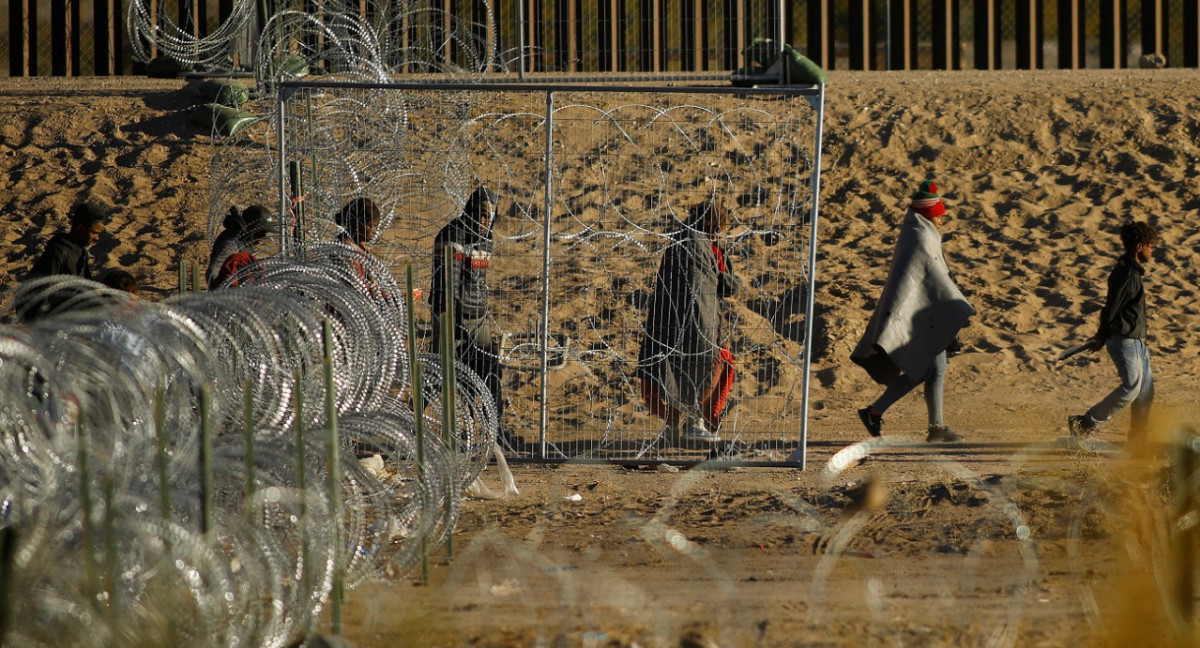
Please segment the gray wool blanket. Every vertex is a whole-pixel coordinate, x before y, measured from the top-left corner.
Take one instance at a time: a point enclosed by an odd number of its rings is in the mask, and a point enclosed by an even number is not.
[[[851,360],[865,369],[876,382],[887,385],[902,373],[912,376],[924,376],[937,354],[946,349],[969,320],[974,311],[952,279],[943,255],[940,232],[933,223],[910,209],[906,215],[897,241],[890,272],[866,331],[851,355]]]

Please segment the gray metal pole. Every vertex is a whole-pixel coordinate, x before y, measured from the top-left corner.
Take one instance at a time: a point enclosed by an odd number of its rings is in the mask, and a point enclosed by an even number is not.
[[[540,365],[540,415],[539,430],[540,436],[537,454],[538,458],[544,458],[547,452],[548,407],[549,315],[549,292],[551,253],[551,217],[553,194],[553,166],[552,162],[554,97],[553,91],[548,91],[546,101],[545,193],[544,214],[541,329],[542,343]]]
[[[810,98],[817,112],[816,129],[814,139],[815,154],[811,188],[812,194],[810,214],[809,250],[803,358],[802,414],[800,447],[789,457],[789,461],[794,461],[799,454],[800,469],[806,469],[807,458],[806,453],[808,437],[808,422],[811,370],[811,357],[813,324],[815,304],[816,269],[821,165],[821,153],[825,96],[825,85],[821,84],[817,99]]]
[[[277,83],[276,87],[277,107],[277,127],[276,125],[279,170],[277,174],[278,184],[279,242],[280,253],[285,254],[289,252],[288,237],[289,212],[285,173],[287,169],[285,143],[286,139],[285,126],[286,122],[285,117],[286,106],[285,89]]]
[[[524,0],[517,0],[517,35],[518,57],[518,77],[524,80],[526,71],[525,32]]]
[[[785,85],[791,83],[789,67],[784,52],[784,47],[786,43],[785,22],[785,4],[784,0],[779,0],[777,4],[777,18],[776,41],[778,52],[780,68],[780,82]]]

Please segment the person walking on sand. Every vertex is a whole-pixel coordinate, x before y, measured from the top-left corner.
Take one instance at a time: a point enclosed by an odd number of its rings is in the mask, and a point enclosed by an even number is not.
[[[663,437],[669,441],[712,443],[721,440],[718,431],[734,375],[733,355],[728,346],[722,307],[723,300],[736,294],[742,288],[728,257],[718,243],[718,238],[728,225],[728,213],[719,206],[707,201],[693,207],[685,225],[672,234],[655,279],[653,294],[648,305],[643,336],[636,371],[641,380],[642,396],[653,413],[666,421]]]
[[[872,404],[859,410],[859,417],[870,436],[881,436],[883,414],[888,408],[922,383],[928,414],[927,442],[955,442],[963,439],[943,421],[944,379],[948,356],[958,350],[957,334],[968,322],[974,311],[952,279],[943,254],[940,231],[944,223],[946,211],[938,186],[930,179],[919,186],[904,217],[886,284],[864,334],[851,355],[851,360],[865,369],[873,380],[885,386],[885,391]]]
[[[33,265],[29,273],[29,278],[45,277],[55,275],[72,275],[92,280],[89,250],[98,240],[105,230],[106,216],[100,207],[90,202],[81,202],[74,207],[69,217],[70,226],[67,231],[57,233],[48,240],[43,252]]]
[[[1120,237],[1124,250],[1107,279],[1108,290],[1105,302],[1099,316],[1099,325],[1088,349],[1093,351],[1106,348],[1116,368],[1120,384],[1084,414],[1068,416],[1069,433],[1078,436],[1087,435],[1126,406],[1132,404],[1130,442],[1144,442],[1154,391],[1152,372],[1146,343],[1147,323],[1144,284],[1145,265],[1151,260],[1151,252],[1159,239],[1156,231],[1145,221],[1129,221],[1120,228]]]

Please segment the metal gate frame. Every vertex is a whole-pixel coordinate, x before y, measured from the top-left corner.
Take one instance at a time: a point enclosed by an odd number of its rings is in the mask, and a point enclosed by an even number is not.
[[[508,457],[509,461],[541,463],[586,462],[635,465],[660,464],[702,465],[713,468],[740,467],[785,467],[807,469],[807,452],[814,300],[819,217],[819,206],[825,89],[823,84],[802,86],[786,85],[743,87],[705,85],[679,86],[645,85],[646,77],[629,80],[612,76],[605,82],[534,82],[518,79],[513,82],[465,82],[452,80],[441,82],[381,82],[280,80],[276,84],[276,129],[279,214],[289,213],[288,178],[282,176],[288,168],[287,157],[286,107],[292,96],[301,89],[347,89],[412,91],[535,92],[545,93],[546,114],[544,234],[541,297],[541,346],[539,422],[539,437],[533,457]],[[704,462],[655,459],[604,459],[556,458],[547,456],[548,401],[550,248],[551,231],[550,220],[555,197],[553,185],[554,103],[555,93],[584,91],[606,93],[734,94],[743,95],[800,96],[805,97],[816,113],[813,148],[813,169],[810,185],[809,239],[804,330],[800,435],[797,447],[785,461],[747,461],[734,458],[715,457]],[[282,253],[287,253],[289,237],[281,224],[280,239]],[[697,76],[694,81],[714,80]]]

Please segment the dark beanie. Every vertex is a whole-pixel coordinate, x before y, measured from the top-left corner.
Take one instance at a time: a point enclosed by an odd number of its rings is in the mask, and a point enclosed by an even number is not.
[[[937,185],[931,180],[923,181],[912,198],[911,208],[923,216],[930,219],[944,215],[946,210]]]
[[[106,216],[102,209],[94,203],[90,202],[83,202],[76,205],[73,209],[70,216],[70,220],[73,225],[79,225],[89,229],[98,223],[102,223],[106,220]]]
[[[471,214],[483,204],[488,202],[496,206],[497,202],[495,193],[483,186],[478,186],[468,199],[463,211]]]
[[[266,207],[262,205],[256,204],[248,207],[241,214],[242,220],[246,229],[252,231],[266,228],[270,215]]]

